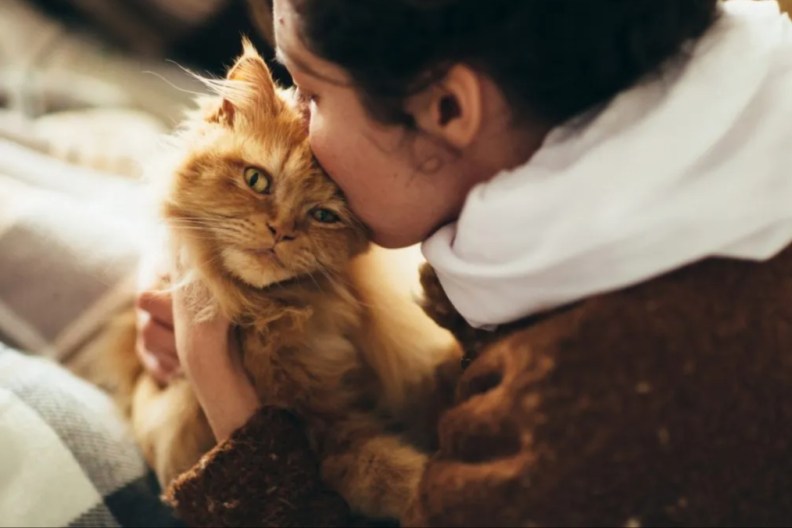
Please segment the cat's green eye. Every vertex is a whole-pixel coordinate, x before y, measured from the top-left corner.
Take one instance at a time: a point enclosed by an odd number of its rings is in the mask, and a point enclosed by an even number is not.
[[[340,219],[339,216],[335,213],[327,209],[315,208],[310,213],[313,218],[319,222],[324,223],[335,223],[341,220]]]
[[[256,192],[262,194],[269,194],[271,186],[271,176],[263,170],[255,167],[247,167],[244,172],[244,178],[248,186]]]

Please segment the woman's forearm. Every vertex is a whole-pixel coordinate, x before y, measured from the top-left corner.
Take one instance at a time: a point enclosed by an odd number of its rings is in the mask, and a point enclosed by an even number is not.
[[[207,417],[211,428],[218,443],[223,442],[237,429],[249,421],[261,404],[259,399],[251,382],[243,370],[230,361],[221,361],[205,362],[197,362],[188,369],[188,376],[198,399]]]

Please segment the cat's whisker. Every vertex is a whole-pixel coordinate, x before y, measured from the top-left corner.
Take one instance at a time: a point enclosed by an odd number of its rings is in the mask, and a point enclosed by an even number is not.
[[[216,239],[208,233],[206,233],[202,230],[198,229],[181,228],[173,232],[178,233],[186,237],[188,237],[192,240],[211,241]]]
[[[334,281],[334,284],[339,284],[345,287],[351,287],[354,285],[349,281],[345,281],[341,276],[341,275],[331,269],[319,259],[316,259],[316,263],[320,269],[325,270],[328,275],[328,279]]]
[[[210,224],[198,222],[169,222],[167,226],[174,227],[190,227],[207,229],[212,228]]]
[[[186,224],[176,224],[174,225],[170,225],[169,227],[174,230],[202,230],[208,232],[208,228],[205,226]]]
[[[243,226],[224,226],[219,228],[219,229],[235,233],[250,238],[254,239],[257,237],[252,236],[251,230],[246,228]]]
[[[191,218],[170,218],[166,220],[166,224],[182,224],[186,223],[193,224],[206,224],[205,219]]]
[[[203,76],[180,64],[174,60],[170,59],[166,59],[166,61],[172,64],[178,68],[191,77],[200,78],[208,78]],[[204,95],[206,94],[201,94]]]
[[[250,90],[250,82],[235,80],[217,78],[199,74],[175,62],[171,61],[174,64],[188,75],[202,84],[213,94],[228,98],[237,102],[244,102],[251,99]],[[192,92],[200,96],[207,93]]]
[[[339,289],[344,289],[343,287],[344,285],[339,283],[339,280],[334,276],[335,274],[330,270],[324,267],[320,262],[316,262],[320,265],[316,268],[321,271],[330,284]]]
[[[146,70],[141,73],[151,75],[162,81],[169,86],[174,89],[182,93],[190,94],[196,96],[203,96],[207,95],[207,92],[201,92],[184,88],[179,86],[159,73],[150,70]],[[190,71],[186,68],[171,60],[166,61],[171,62],[184,71],[193,77],[197,75]]]
[[[314,276],[314,274],[310,272],[308,272],[307,275],[314,283],[319,291],[324,291],[319,283]]]
[[[201,241],[205,241],[210,242],[214,240],[214,238],[208,235],[204,235],[199,232],[190,232],[186,230],[182,230],[178,232],[183,236],[189,238],[190,240]]]
[[[217,224],[207,219],[186,219],[171,223],[177,223],[187,225],[195,225],[207,227],[211,227],[217,225]]]

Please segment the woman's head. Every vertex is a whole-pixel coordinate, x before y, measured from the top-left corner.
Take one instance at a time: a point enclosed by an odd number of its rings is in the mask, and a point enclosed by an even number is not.
[[[275,33],[279,52],[298,85],[315,99],[312,110],[311,143],[321,163],[346,192],[352,207],[373,231],[378,242],[394,246],[417,242],[457,215],[470,188],[503,169],[528,160],[549,128],[610,99],[679,51],[682,43],[703,33],[715,18],[718,0],[488,0],[275,0]]]

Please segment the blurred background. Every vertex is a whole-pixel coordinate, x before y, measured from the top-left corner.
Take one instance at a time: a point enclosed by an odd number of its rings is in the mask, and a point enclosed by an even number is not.
[[[125,172],[135,172],[129,162],[145,139],[141,134],[126,134],[125,145],[116,145],[116,136],[107,129],[112,125],[133,126],[142,132],[145,127],[170,126],[178,119],[191,90],[201,89],[176,64],[203,74],[219,75],[239,51],[241,34],[249,35],[265,55],[271,56],[259,14],[266,11],[268,4],[262,0],[4,0],[0,4],[0,107],[3,113],[1,129],[3,134],[40,148],[47,142],[53,155],[99,168]]]
[[[0,342],[66,362],[119,310],[130,302],[138,260],[152,234],[146,220],[157,213],[143,200],[140,181],[146,165],[156,157],[161,138],[175,127],[196,92],[204,89],[182,69],[219,77],[241,50],[240,36],[248,35],[267,59],[273,56],[268,41],[271,9],[268,0],[0,0]],[[273,64],[274,73],[282,83],[290,82],[284,70]]]

